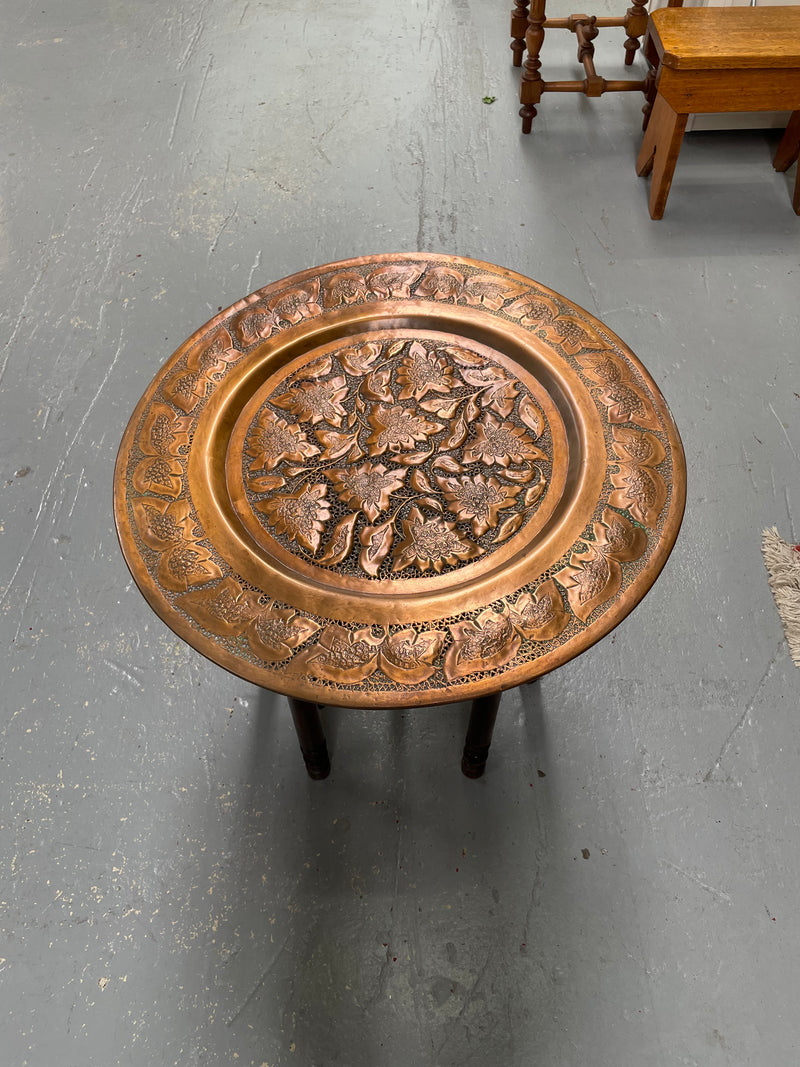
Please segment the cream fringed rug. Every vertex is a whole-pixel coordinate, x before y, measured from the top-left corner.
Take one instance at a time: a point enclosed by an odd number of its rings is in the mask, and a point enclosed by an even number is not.
[[[800,668],[800,546],[790,545],[779,536],[777,529],[774,527],[763,531],[762,548],[769,576],[769,584],[774,596],[783,625],[790,653],[795,664]]]

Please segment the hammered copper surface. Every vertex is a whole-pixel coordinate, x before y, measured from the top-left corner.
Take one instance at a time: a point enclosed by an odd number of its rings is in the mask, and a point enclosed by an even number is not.
[[[125,432],[115,474],[115,518],[126,562],[150,605],[177,634],[217,663],[259,685],[303,699],[355,706],[413,706],[480,696],[535,678],[585,650],[626,616],[651,586],[674,544],[685,503],[685,466],[679,436],[661,394],[631,351],[596,319],[538,283],[489,264],[454,257],[402,254],[352,260],[310,270],[258,291],[214,318],[176,351],[146,391]]]

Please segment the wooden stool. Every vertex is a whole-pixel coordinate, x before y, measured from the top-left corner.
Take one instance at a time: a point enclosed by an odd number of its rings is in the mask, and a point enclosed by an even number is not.
[[[800,110],[800,6],[776,7],[755,8],[663,8],[652,13],[648,23],[649,43],[660,61],[655,79],[655,97],[636,167],[638,176],[653,175],[649,201],[650,216],[657,220],[663,216],[688,116],[693,113],[787,110]],[[797,146],[792,156],[791,143],[800,140],[800,134],[788,131],[774,162],[776,169],[785,170],[797,155]],[[800,214],[797,191],[794,200],[794,210]]]

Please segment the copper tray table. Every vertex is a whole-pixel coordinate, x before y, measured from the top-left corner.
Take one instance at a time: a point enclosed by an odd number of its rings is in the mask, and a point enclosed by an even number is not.
[[[647,592],[669,556],[680,526],[685,501],[685,462],[678,432],[659,390],[632,352],[598,320],[539,283],[487,263],[441,255],[401,254],[354,259],[308,270],[259,290],[216,316],[179,347],[146,390],[124,433],[115,471],[114,515],[125,560],[150,606],[178,636],[219,665],[253,683],[288,696],[310,776],[325,777],[330,767],[317,705],[396,708],[474,701],[461,768],[472,778],[484,770],[501,690],[534,680],[578,655],[616,626]]]

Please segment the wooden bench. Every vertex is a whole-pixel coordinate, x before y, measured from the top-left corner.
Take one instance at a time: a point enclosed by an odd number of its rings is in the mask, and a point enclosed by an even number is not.
[[[688,116],[697,113],[787,110],[800,111],[800,6],[784,7],[755,8],[666,8],[653,11],[648,23],[649,47],[659,63],[654,82],[654,100],[636,166],[638,176],[653,175],[648,207],[653,220],[663,216]],[[800,145],[800,123],[794,118],[777,152],[773,165],[779,170],[789,169]],[[800,196],[795,189],[794,210],[800,214]]]

